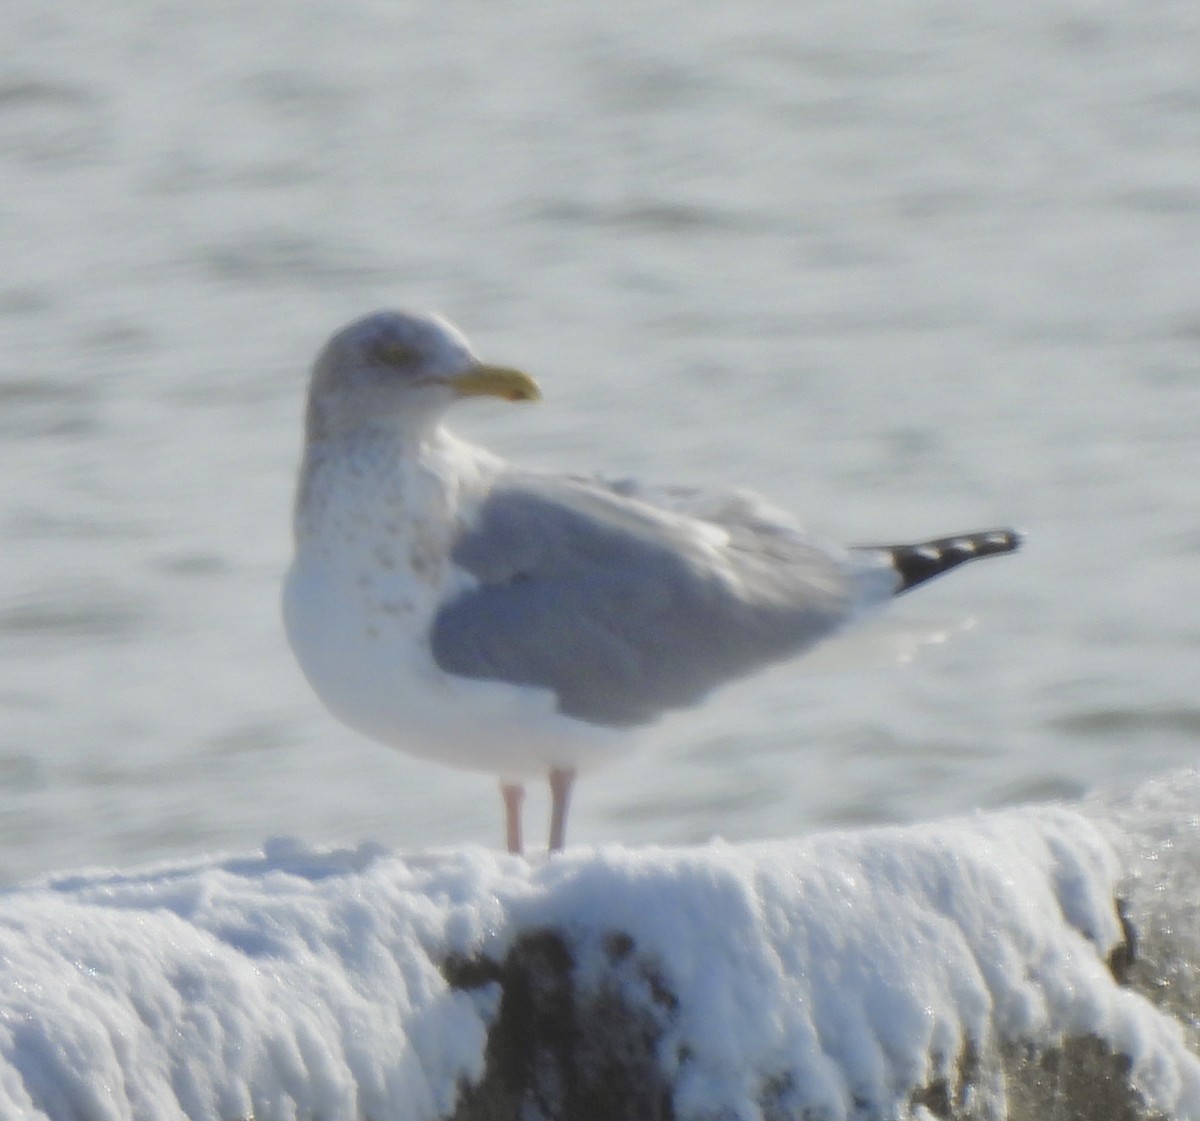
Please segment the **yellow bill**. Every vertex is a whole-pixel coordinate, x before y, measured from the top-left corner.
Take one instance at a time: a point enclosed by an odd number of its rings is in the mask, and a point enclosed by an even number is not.
[[[510,401],[540,401],[541,395],[538,385],[529,375],[518,369],[478,363],[469,370],[450,379],[450,383],[460,396],[494,396]]]

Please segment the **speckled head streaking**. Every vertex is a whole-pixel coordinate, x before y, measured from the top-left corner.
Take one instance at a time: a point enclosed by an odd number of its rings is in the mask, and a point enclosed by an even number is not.
[[[362,430],[425,425],[461,396],[492,395],[511,400],[535,400],[540,395],[535,383],[523,371],[483,363],[476,358],[464,336],[452,324],[438,316],[380,310],[346,325],[330,338],[316,360],[311,376],[305,433],[309,442],[340,438]]]

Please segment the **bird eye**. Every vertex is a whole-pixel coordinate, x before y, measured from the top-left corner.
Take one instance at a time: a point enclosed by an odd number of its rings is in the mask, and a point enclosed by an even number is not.
[[[419,359],[417,348],[407,344],[394,342],[388,342],[380,345],[377,349],[377,355],[379,360],[389,365],[400,366],[412,365]]]

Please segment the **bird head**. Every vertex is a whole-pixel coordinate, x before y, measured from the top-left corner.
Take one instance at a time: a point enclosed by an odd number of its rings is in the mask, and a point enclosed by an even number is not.
[[[479,361],[461,332],[441,316],[379,311],[354,321],[336,332],[324,346],[314,365],[309,391],[308,434],[310,439],[332,438],[366,428],[393,427],[420,429],[434,422],[455,400],[464,397],[493,396],[512,401],[529,401],[541,398],[536,382],[521,370]]]

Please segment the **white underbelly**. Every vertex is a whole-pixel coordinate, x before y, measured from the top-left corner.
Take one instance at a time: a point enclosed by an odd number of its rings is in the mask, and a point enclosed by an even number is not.
[[[445,674],[433,660],[426,639],[435,594],[428,588],[421,603],[408,585],[403,596],[356,584],[356,578],[316,560],[299,557],[289,572],[284,585],[283,612],[288,639],[311,686],[330,711],[348,726],[373,739],[419,757],[456,767],[517,779],[543,774],[552,766],[588,770],[623,755],[636,744],[632,734],[567,718],[556,711],[554,693],[545,689],[474,680]]]

